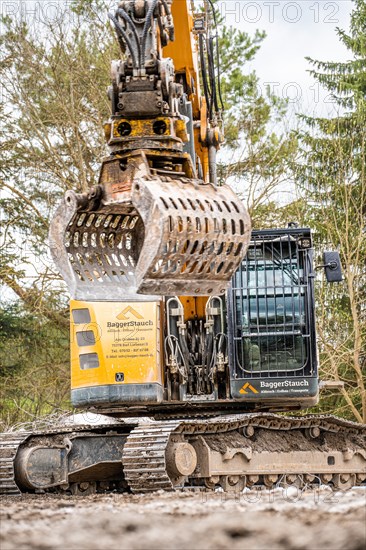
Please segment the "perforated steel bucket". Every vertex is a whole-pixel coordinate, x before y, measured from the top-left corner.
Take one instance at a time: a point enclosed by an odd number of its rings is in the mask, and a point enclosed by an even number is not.
[[[250,219],[242,203],[227,185],[215,189],[212,185],[185,178],[147,173],[147,168],[135,162],[133,169],[126,178],[128,183],[109,181],[94,189],[87,195],[78,195],[71,191],[67,192],[64,200],[57,212],[50,229],[50,239],[53,258],[69,288],[72,298],[90,300],[118,300],[138,294],[149,295],[201,295],[222,294],[245,254],[250,238]]]

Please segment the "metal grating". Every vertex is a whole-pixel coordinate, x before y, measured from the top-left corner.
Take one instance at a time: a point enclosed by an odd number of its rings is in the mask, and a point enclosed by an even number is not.
[[[134,284],[134,273],[140,251],[141,251],[144,229],[141,219],[133,211],[129,214],[79,212],[73,217],[65,234],[64,244],[72,267],[81,284],[103,284],[104,282],[128,284]]]
[[[241,203],[229,195],[227,199],[221,190],[216,190],[210,185],[201,186],[203,191],[188,182],[182,185],[173,184],[170,178],[165,181],[150,183],[149,189],[156,187],[156,194],[160,193],[158,204],[160,210],[159,215],[163,229],[159,247],[155,260],[146,272],[145,278],[151,281],[167,280],[172,279],[177,287],[180,281],[182,291],[190,280],[197,282],[197,290],[192,289],[193,294],[201,294],[202,284],[210,295],[213,291],[209,282],[225,281],[239,264],[248,244],[250,232],[250,224]],[[221,284],[221,293],[225,292],[225,284]]]
[[[238,378],[289,376],[308,376],[313,374],[316,367],[315,350],[313,281],[312,272],[312,250],[308,247],[311,243],[310,230],[282,232],[253,232],[252,241],[245,258],[232,280],[231,295],[232,310],[231,327],[233,336],[234,376]]]
[[[155,175],[135,178],[131,174],[130,189],[112,192],[107,185],[98,187],[88,195],[78,195],[70,191],[66,193],[65,199],[58,209],[50,228],[50,241],[53,258],[69,288],[71,294],[75,299],[86,300],[102,299],[117,300],[140,294],[153,295],[215,295],[224,293],[231,278],[244,256],[250,237],[250,219],[242,203],[226,185],[218,188],[186,178],[175,178]]]

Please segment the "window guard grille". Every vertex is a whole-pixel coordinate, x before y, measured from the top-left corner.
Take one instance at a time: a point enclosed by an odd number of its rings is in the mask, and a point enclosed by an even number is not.
[[[245,258],[233,278],[229,296],[231,303],[229,325],[232,336],[232,362],[235,378],[289,377],[310,376],[316,373],[316,360],[314,314],[314,303],[311,237],[308,229],[291,229],[287,230],[255,231],[252,235],[252,241]]]

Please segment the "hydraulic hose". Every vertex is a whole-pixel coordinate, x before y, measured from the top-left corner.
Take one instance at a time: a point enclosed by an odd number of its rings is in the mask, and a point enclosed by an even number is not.
[[[125,20],[127,24],[129,24],[132,31],[134,35],[137,51],[138,49],[139,64],[141,67],[141,49],[139,39],[135,25],[132,20],[127,13],[123,8],[119,7],[116,11],[116,17],[117,15],[120,17]]]
[[[143,68],[145,64],[146,48],[146,44],[147,34],[150,27],[149,27],[153,13],[157,4],[158,0],[153,0],[150,6],[146,16],[146,20],[144,26],[142,34],[141,43],[141,68]]]
[[[126,43],[129,49],[132,61],[133,66],[136,70],[137,69],[139,68],[134,51],[133,52],[133,47],[131,42],[125,31],[117,19],[113,14],[109,13],[108,12],[108,16],[114,24],[116,29],[117,34],[119,34],[123,39]]]

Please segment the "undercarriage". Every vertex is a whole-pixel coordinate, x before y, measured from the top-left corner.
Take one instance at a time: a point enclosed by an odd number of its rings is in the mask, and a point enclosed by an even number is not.
[[[24,492],[42,493],[85,494],[116,491],[121,492],[144,493],[160,490],[169,491],[180,490],[188,486],[204,490],[222,489],[227,492],[241,492],[245,488],[262,485],[267,488],[292,485],[302,488],[318,484],[328,485],[337,490],[345,490],[366,481],[366,426],[330,416],[287,417],[268,413],[251,414],[186,420],[165,420],[161,421],[128,419],[121,421],[105,419],[110,422],[99,426],[66,425],[36,432],[19,431],[2,434],[0,452],[0,494],[20,495]]]

